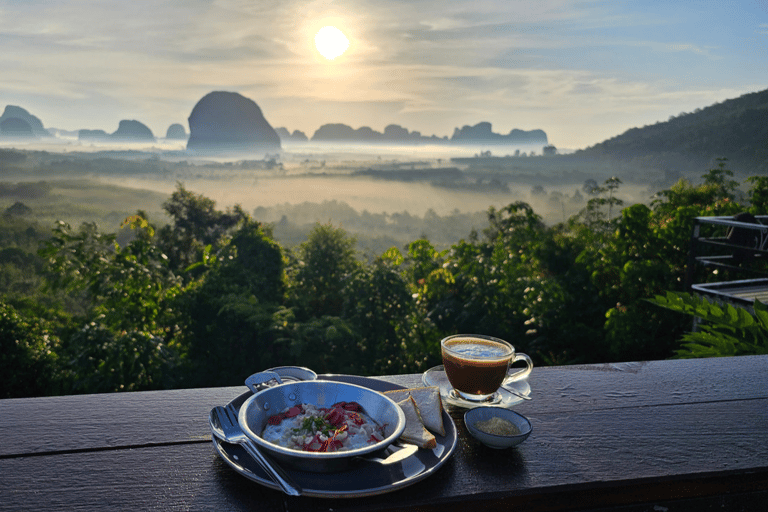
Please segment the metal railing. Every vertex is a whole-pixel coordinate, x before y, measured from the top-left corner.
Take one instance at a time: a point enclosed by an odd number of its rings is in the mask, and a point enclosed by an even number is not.
[[[731,216],[695,217],[692,229],[685,283],[685,290],[706,294],[738,303],[751,303],[750,294],[738,293],[739,289],[768,289],[768,224],[768,214],[749,218],[756,222],[744,222],[740,216]],[[700,266],[721,270],[725,279],[721,282],[700,284],[694,283],[696,269]],[[735,276],[739,276],[739,280],[730,280]]]

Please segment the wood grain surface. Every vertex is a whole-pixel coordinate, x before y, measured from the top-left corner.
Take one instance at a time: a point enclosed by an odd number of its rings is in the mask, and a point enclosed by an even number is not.
[[[463,423],[463,409],[447,407],[459,430],[459,443],[453,457],[434,475],[409,487],[385,495],[356,499],[290,498],[242,477],[218,457],[211,443],[207,415],[212,406],[224,404],[247,390],[242,387],[0,400],[0,510],[406,510],[498,510],[499,506],[529,510],[590,510],[608,506],[621,510],[701,510],[729,508],[752,510],[768,498],[768,356],[535,368],[529,380],[534,400],[518,404],[513,408],[530,419],[534,431],[525,443],[511,450],[490,450],[469,437]],[[421,375],[378,376],[406,387],[421,385]]]

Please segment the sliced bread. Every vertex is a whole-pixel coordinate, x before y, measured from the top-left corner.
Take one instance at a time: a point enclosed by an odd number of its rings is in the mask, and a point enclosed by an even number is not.
[[[443,407],[439,388],[435,386],[424,387],[387,391],[383,393],[397,403],[409,396],[413,397],[422,420],[425,426],[433,433],[442,435],[446,435],[446,431],[444,426],[442,417]]]
[[[406,426],[400,438],[406,442],[415,444],[421,448],[431,449],[436,447],[437,445],[435,436],[426,429],[419,414],[416,404],[412,397],[408,395],[407,399],[397,402],[405,414],[406,420]]]

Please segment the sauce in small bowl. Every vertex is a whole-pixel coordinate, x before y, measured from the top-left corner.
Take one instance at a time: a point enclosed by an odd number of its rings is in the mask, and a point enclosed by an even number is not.
[[[531,421],[518,413],[502,407],[485,406],[471,409],[466,412],[464,416],[465,425],[472,436],[482,443],[491,448],[498,449],[510,448],[519,444],[526,440],[532,431]]]

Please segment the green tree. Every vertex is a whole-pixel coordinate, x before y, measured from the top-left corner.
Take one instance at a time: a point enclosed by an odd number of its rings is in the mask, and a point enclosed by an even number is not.
[[[285,288],[282,249],[263,226],[248,219],[233,236],[227,250],[228,256],[216,261],[204,276],[188,287],[176,302],[176,307],[184,312],[181,327],[184,334],[184,344],[188,351],[190,373],[187,378],[187,384],[193,386],[235,385],[243,382],[248,375],[271,366],[290,364],[290,345],[278,342],[285,337],[276,328],[282,321]]]
[[[579,220],[586,225],[592,230],[610,230],[614,228],[613,217],[613,208],[624,205],[623,201],[614,195],[622,183],[620,179],[614,176],[606,180],[602,186],[597,184],[593,179],[587,180],[582,187],[585,192],[592,197],[587,202],[587,204],[578,215]]]
[[[0,373],[3,377],[0,381],[0,398],[12,398],[58,394],[60,390],[60,377],[58,373],[58,349],[59,341],[46,322],[39,319],[29,320],[22,318],[12,306],[0,302]]]
[[[95,322],[88,322],[70,335],[63,352],[69,362],[63,367],[63,372],[68,394],[151,390],[172,388],[178,384],[179,354],[175,349],[165,344],[162,338],[145,331],[132,330],[116,332],[105,325]]]
[[[169,214],[172,222],[158,230],[157,245],[168,258],[170,267],[174,272],[179,273],[201,260],[205,251],[215,254],[228,245],[228,237],[237,226],[249,217],[239,205],[225,211],[217,210],[215,201],[202,195],[193,193],[184,188],[182,184],[178,184],[177,188],[163,205],[164,210]]]
[[[67,224],[60,221],[55,228],[52,236],[40,250],[40,254],[48,263],[46,275],[51,288],[81,295],[85,308],[85,317],[90,320],[98,319],[114,331],[136,329],[159,335],[169,341],[175,336],[173,311],[168,303],[181,291],[181,281],[169,268],[167,258],[153,242],[154,229],[140,214],[125,221],[135,232],[135,237],[126,247],[120,247],[116,242],[116,235],[101,233],[94,223],[84,223],[77,232]]]
[[[734,172],[727,168],[727,158],[718,158],[716,167],[710,169],[703,175],[705,187],[712,187],[715,200],[735,200],[735,191],[738,186],[738,182],[732,179]]]
[[[413,300],[408,285],[394,261],[386,258],[379,258],[371,264],[360,267],[351,275],[344,288],[343,317],[360,336],[358,360],[364,365],[365,374],[405,373],[418,367],[416,361],[424,358],[423,348],[409,343],[409,319],[413,306]]]
[[[299,365],[309,367],[318,373],[338,373],[364,375],[371,373],[372,362],[362,358],[362,337],[347,320],[333,316],[312,317],[301,322],[297,321],[293,309],[284,308],[276,313],[274,327],[276,334],[275,342],[286,347],[292,361]]]
[[[102,234],[94,223],[83,224],[77,232],[64,222],[57,223],[51,238],[40,250],[40,254],[47,262],[46,278],[51,289],[81,296],[82,312],[65,325],[60,325],[62,339],[61,352],[66,361],[63,374],[72,391],[80,393],[161,388],[171,386],[183,351],[178,342],[177,312],[173,304],[182,289],[180,280],[168,267],[167,258],[153,242],[154,229],[140,214],[126,220],[126,226],[134,231],[133,239],[123,248],[116,243],[116,234]]]
[[[628,359],[655,359],[669,357],[685,327],[676,316],[648,305],[645,299],[668,290],[682,291],[684,283],[694,217],[705,215],[733,215],[742,208],[733,200],[736,183],[727,179],[731,172],[721,165],[704,176],[704,183],[695,186],[682,179],[669,189],[657,193],[650,206],[638,204],[625,208],[614,224],[614,230],[601,238],[599,243],[585,244],[585,249],[578,259],[592,269],[592,281],[606,308],[604,330],[607,352],[604,357],[611,360]]]
[[[749,212],[755,215],[764,215],[768,214],[768,176],[751,176],[746,181],[752,184],[748,193]]]
[[[316,224],[306,240],[297,249],[296,258],[290,271],[291,289],[291,302],[298,307],[301,319],[325,316],[339,316],[345,299],[343,291],[347,277],[359,267],[356,257],[355,247],[356,241],[341,228],[337,228],[329,224]]]

